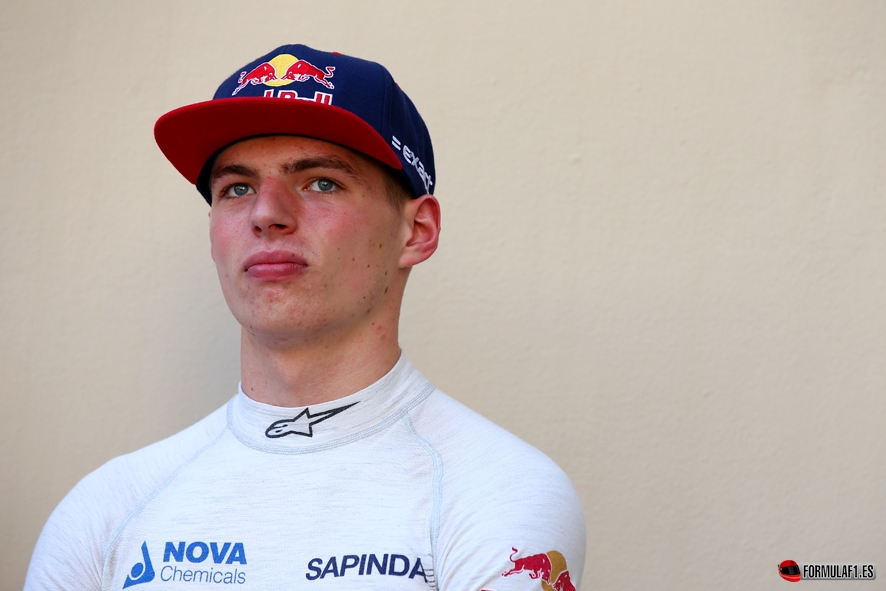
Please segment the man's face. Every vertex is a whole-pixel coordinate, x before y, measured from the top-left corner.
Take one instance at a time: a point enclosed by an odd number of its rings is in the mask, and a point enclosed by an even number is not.
[[[310,138],[287,136],[273,136],[245,140],[228,148],[218,156],[211,177],[212,205],[210,215],[210,245],[225,298],[236,319],[252,335],[282,346],[338,335],[366,327],[398,306],[406,271],[399,262],[404,240],[404,215],[390,204],[384,172],[379,164],[343,147]]]

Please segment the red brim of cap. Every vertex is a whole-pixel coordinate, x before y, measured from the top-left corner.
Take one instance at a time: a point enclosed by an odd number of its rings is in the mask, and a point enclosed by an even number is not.
[[[169,112],[159,118],[154,127],[155,140],[163,153],[178,171],[190,182],[195,184],[206,161],[221,148],[246,138],[265,135],[301,135],[340,144],[372,157],[397,170],[403,169],[395,153],[374,128],[353,113],[337,107],[304,100],[253,97],[212,100],[185,106]]]

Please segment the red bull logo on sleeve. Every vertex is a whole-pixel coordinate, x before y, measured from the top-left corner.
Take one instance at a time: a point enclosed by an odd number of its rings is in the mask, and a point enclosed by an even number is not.
[[[555,550],[544,553],[535,554],[515,559],[518,549],[513,547],[510,559],[514,566],[500,576],[505,577],[526,573],[530,579],[540,579],[541,586],[543,591],[575,591],[575,586],[571,581],[566,561],[562,554]]]
[[[322,85],[328,89],[333,89],[334,86],[328,79],[333,77],[335,67],[327,66],[322,70],[305,60],[301,60],[290,54],[280,54],[257,66],[250,71],[242,71],[239,77],[237,86],[230,96],[235,96],[246,86],[260,84],[275,87],[285,86],[297,82],[305,82],[312,80]]]

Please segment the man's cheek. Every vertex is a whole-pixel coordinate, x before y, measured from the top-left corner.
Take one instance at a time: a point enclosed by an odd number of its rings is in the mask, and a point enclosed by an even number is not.
[[[227,228],[220,223],[215,224],[211,224],[209,233],[210,241],[210,254],[212,259],[216,264],[223,263],[230,258],[232,246],[236,244],[236,236],[232,233],[230,228]]]

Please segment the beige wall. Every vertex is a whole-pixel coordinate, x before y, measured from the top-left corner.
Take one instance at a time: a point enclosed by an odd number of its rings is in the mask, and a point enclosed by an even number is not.
[[[205,203],[166,162],[152,141],[152,124],[166,110],[210,97],[218,83],[237,67],[280,44],[298,42],[378,60],[387,65],[423,112],[435,142],[445,231],[439,254],[413,274],[403,317],[403,345],[418,367],[442,388],[547,452],[571,475],[585,506],[589,536],[585,589],[783,589],[774,567],[780,560],[874,562],[885,570],[886,252],[886,5],[882,1],[797,1],[379,2],[232,0],[158,2],[5,0],[0,6],[0,195],[3,247],[0,251],[0,462],[0,588],[20,589],[33,545],[50,511],[79,478],[108,459],[176,432],[223,403],[237,389],[238,329],[223,304],[208,253]]]

